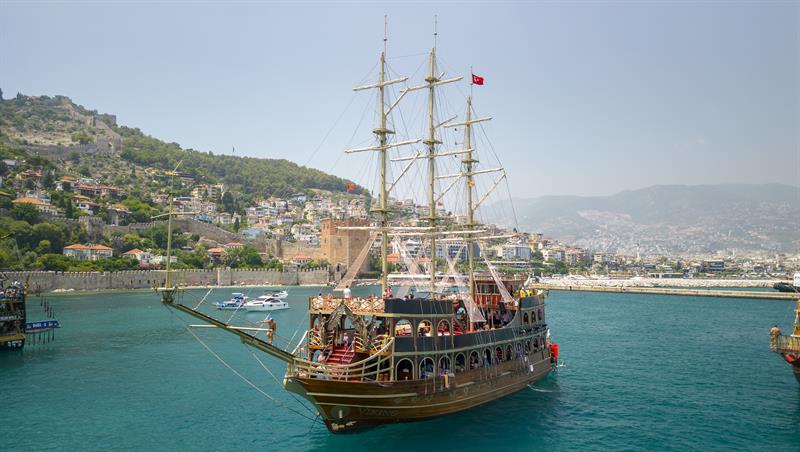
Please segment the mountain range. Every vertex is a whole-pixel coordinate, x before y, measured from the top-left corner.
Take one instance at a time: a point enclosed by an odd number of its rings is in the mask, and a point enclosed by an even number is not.
[[[770,254],[777,252],[794,253],[800,252],[800,187],[777,184],[748,185],[742,184],[718,185],[658,185],[636,190],[625,191],[609,196],[548,196],[513,200],[519,226],[522,230],[539,232],[573,245],[601,251],[634,255],[638,251],[642,254],[678,254],[687,255],[742,252]],[[499,223],[512,224],[512,218],[501,218]]]

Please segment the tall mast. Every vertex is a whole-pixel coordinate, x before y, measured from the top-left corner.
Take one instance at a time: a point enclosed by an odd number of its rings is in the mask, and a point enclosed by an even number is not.
[[[795,319],[793,332],[793,336],[798,337],[800,337],[800,299],[799,297],[796,301]]]
[[[174,199],[173,193],[174,187],[174,178],[180,165],[183,163],[181,159],[174,169],[171,175],[169,193],[170,202],[169,203],[169,210],[167,214],[168,221],[167,222],[168,231],[167,241],[167,245],[165,286],[168,290],[172,288],[171,281],[171,252],[172,222]]]
[[[472,135],[471,104],[472,98],[470,95],[467,99],[467,103],[465,119],[465,134],[464,147],[466,150],[466,155],[462,162],[465,166],[467,191],[467,229],[471,231],[474,225],[474,216],[473,193],[474,184],[473,175],[473,164],[478,161],[473,158]],[[469,293],[470,299],[475,300],[474,261],[474,250],[473,252],[474,240],[471,233],[467,236],[467,247],[469,274]]]
[[[381,221],[381,280],[382,294],[387,289],[388,285],[387,281],[388,269],[388,235],[387,230],[389,223],[388,201],[387,182],[386,178],[387,168],[387,134],[391,132],[387,128],[387,115],[385,101],[385,57],[387,45],[388,33],[388,28],[385,16],[384,50],[381,54],[380,59],[379,92],[380,120],[379,128],[375,129],[374,133],[378,134],[380,146],[380,163],[381,167],[380,180],[380,206],[379,210]]]
[[[384,291],[388,286],[388,236],[389,220],[388,193],[392,187],[387,187],[387,149],[417,143],[420,139],[392,143],[388,143],[388,134],[395,134],[393,130],[388,129],[387,118],[392,109],[396,107],[406,90],[395,101],[390,107],[386,107],[386,93],[385,86],[405,82],[409,77],[402,77],[391,80],[386,80],[386,53],[388,37],[388,26],[385,18],[384,50],[380,55],[380,69],[378,82],[353,88],[355,92],[370,89],[378,89],[379,101],[379,125],[372,131],[379,139],[379,145],[345,150],[345,154],[372,151],[378,151],[380,155],[380,184],[379,193],[380,199],[379,206],[371,210],[380,214],[380,234],[382,239],[381,248],[381,284]]]
[[[435,228],[436,224],[435,170],[436,144],[441,142],[436,140],[435,133],[436,126],[434,120],[435,92],[435,86],[439,79],[435,76],[436,56],[436,47],[437,31],[435,22],[434,39],[434,45],[430,51],[428,75],[425,80],[428,88],[428,134],[424,142],[428,148],[427,159],[428,157],[429,207],[429,214],[428,223],[430,228]],[[436,242],[435,235],[431,235],[430,270],[430,275],[431,295],[433,296],[435,291],[436,263]]]

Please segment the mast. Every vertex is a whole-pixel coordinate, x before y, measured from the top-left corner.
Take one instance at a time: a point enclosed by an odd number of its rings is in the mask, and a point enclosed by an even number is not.
[[[175,172],[173,171],[170,182],[170,199],[167,224],[168,228],[167,245],[165,287],[170,289],[172,288],[171,281],[171,241],[173,208],[174,196],[173,197],[174,178]],[[177,165],[175,170],[177,172]]]
[[[162,292],[162,301],[166,303],[172,303],[174,300],[175,287],[173,287],[171,279],[171,257],[172,217],[177,214],[173,212],[174,199],[173,198],[174,178],[182,162],[181,159],[170,174],[169,203],[168,213],[152,217],[153,220],[165,216],[167,217],[167,226],[168,230],[167,243],[165,284],[163,288],[157,289]]]
[[[467,229],[471,231],[474,225],[473,189],[475,184],[473,178],[473,164],[477,162],[473,157],[471,121],[471,109],[472,95],[467,97],[467,103],[465,121],[465,136],[464,147],[466,150],[466,155],[462,162],[465,166],[466,174],[467,196]],[[468,269],[469,275],[469,296],[473,301],[475,298],[474,261],[474,253],[473,248],[474,240],[471,232],[467,238]]]
[[[380,66],[379,79],[377,83],[356,87],[353,91],[360,91],[374,88],[378,89],[379,103],[379,125],[372,131],[378,137],[379,145],[345,150],[345,154],[370,151],[378,151],[380,155],[380,172],[379,207],[371,209],[380,214],[381,256],[381,285],[383,290],[388,289],[388,242],[389,220],[388,195],[391,188],[387,186],[387,149],[417,143],[420,139],[392,143],[388,143],[388,135],[396,133],[388,128],[388,115],[408,90],[404,90],[391,106],[387,108],[386,101],[386,86],[407,81],[408,77],[402,77],[391,80],[386,80],[386,56],[388,36],[388,27],[385,16],[384,50],[380,55]]]
[[[381,281],[382,293],[384,293],[388,286],[387,280],[388,270],[388,236],[387,229],[389,224],[388,199],[387,183],[386,179],[387,167],[387,134],[391,132],[387,128],[387,115],[385,101],[385,57],[387,45],[388,33],[388,29],[385,16],[384,50],[380,56],[379,94],[380,114],[380,123],[379,128],[374,131],[379,137],[380,149],[380,164],[381,168],[380,177],[380,206],[379,210],[381,221]]]
[[[793,336],[798,337],[800,337],[800,299],[799,297],[796,301],[795,317],[793,333]]]
[[[423,142],[428,148],[427,159],[428,157],[429,209],[428,226],[435,229],[436,223],[435,170],[436,144],[441,142],[436,140],[435,133],[436,126],[434,120],[435,90],[435,86],[439,79],[435,76],[436,54],[436,41],[438,33],[436,29],[436,20],[435,18],[434,37],[434,45],[430,51],[428,75],[425,80],[428,88],[428,135]],[[431,236],[430,269],[430,274],[431,296],[435,294],[436,260],[436,240],[434,235]]]

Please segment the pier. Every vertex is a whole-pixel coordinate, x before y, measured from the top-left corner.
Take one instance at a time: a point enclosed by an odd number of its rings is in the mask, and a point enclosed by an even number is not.
[[[795,300],[800,299],[800,293],[769,292],[763,291],[751,291],[690,289],[680,288],[659,288],[607,286],[569,285],[558,285],[536,284],[531,287],[538,289],[557,291],[574,291],[597,292],[624,293],[639,294],[662,295],[673,295],[730,298],[743,298],[760,299],[783,300]]]

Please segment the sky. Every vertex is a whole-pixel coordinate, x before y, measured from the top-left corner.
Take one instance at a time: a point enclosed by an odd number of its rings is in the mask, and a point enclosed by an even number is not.
[[[65,95],[90,109],[116,114],[120,124],[137,127],[149,135],[196,150],[290,160],[367,184],[365,166],[342,152],[347,147],[369,144],[375,115],[369,113],[374,96],[351,88],[376,76],[376,63],[383,46],[384,16],[388,16],[388,59],[392,73],[409,76],[409,85],[422,83],[427,54],[433,43],[434,15],[437,23],[437,56],[447,77],[475,73],[485,77],[485,85],[472,87],[476,112],[494,118],[482,128],[488,138],[479,144],[491,150],[508,170],[510,188],[515,197],[550,195],[604,195],[658,184],[775,183],[798,185],[800,178],[800,2],[593,2],[223,2],[19,2],[0,0],[0,85],[7,99],[19,92],[29,95]],[[446,105],[463,119],[464,95],[471,90],[466,81],[446,87]],[[408,101],[410,124],[425,101],[422,93]]]

